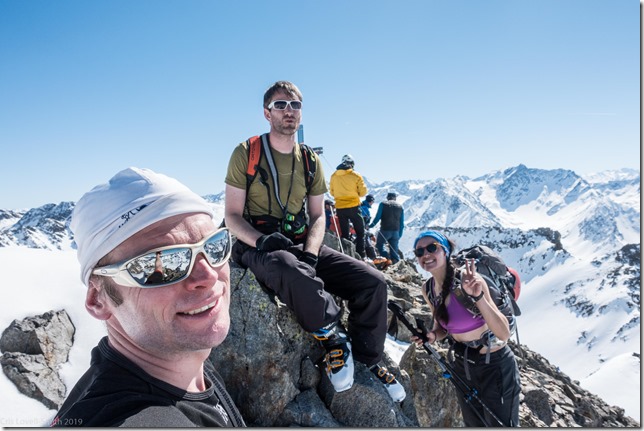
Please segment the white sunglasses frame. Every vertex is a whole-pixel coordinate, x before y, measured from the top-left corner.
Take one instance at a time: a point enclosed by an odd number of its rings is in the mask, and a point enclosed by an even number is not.
[[[281,99],[279,100],[275,100],[270,103],[267,108],[267,109],[272,110],[272,109],[281,110],[285,110],[290,107],[291,110],[295,111],[299,111],[301,110],[303,105],[301,101],[299,100],[285,100]],[[277,102],[284,102],[287,104],[284,109],[279,109],[273,105]],[[297,102],[301,105],[299,109],[294,108],[292,104],[291,103],[293,102]]]
[[[117,284],[129,287],[146,288],[155,288],[169,286],[180,282],[188,278],[192,271],[198,255],[203,253],[209,265],[214,269],[224,266],[229,261],[232,250],[232,240],[230,232],[228,228],[221,228],[194,244],[179,244],[161,247],[149,250],[132,258],[109,265],[94,268],[91,274],[95,275],[112,278]],[[141,284],[131,275],[127,269],[127,265],[134,260],[156,252],[181,248],[191,250],[191,260],[185,275],[178,279],[171,282],[147,285]],[[228,249],[226,255],[219,264],[212,265],[204,248],[204,244],[222,232],[226,232],[228,241]]]

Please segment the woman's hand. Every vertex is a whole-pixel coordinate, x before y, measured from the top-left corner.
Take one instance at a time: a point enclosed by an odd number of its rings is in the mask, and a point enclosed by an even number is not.
[[[417,336],[413,336],[415,335],[411,336],[411,342],[416,344],[417,346],[421,346],[423,343],[422,339]]]
[[[465,259],[465,271],[462,275],[461,280],[461,284],[464,291],[469,295],[477,299],[477,301],[483,297],[485,280],[477,273],[475,259]]]
[[[461,280],[463,291],[472,297],[481,313],[481,314],[489,328],[496,336],[499,340],[507,341],[510,336],[509,324],[507,318],[500,312],[490,296],[488,285],[481,275],[477,273],[476,267],[474,259],[466,259],[465,264],[465,272],[462,273]]]
[[[426,333],[426,337],[428,341],[430,344],[435,342],[437,338],[437,333],[433,330]],[[416,344],[417,346],[421,346],[423,343],[423,341],[419,336],[413,335],[410,338],[412,342]]]

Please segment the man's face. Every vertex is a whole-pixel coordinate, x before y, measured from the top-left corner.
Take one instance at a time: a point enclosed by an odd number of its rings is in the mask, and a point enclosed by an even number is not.
[[[269,122],[271,126],[271,132],[291,136],[297,132],[301,119],[301,110],[293,110],[289,105],[283,110],[279,110],[275,108],[269,109],[265,108],[264,111],[265,117]],[[278,91],[272,97],[271,102],[277,100],[300,100],[296,97],[292,96],[287,93],[282,91]]]
[[[230,300],[230,271],[228,263],[218,268],[212,268],[201,253],[196,258],[192,271],[186,279],[173,285],[155,288],[144,288],[117,286],[123,298],[123,303],[119,306],[112,305],[111,316],[107,322],[128,342],[148,352],[164,355],[209,349],[222,343],[227,334],[230,324],[229,310]],[[154,248],[171,245],[196,243],[217,229],[210,216],[205,214],[184,214],[160,221],[139,232],[121,244],[108,257],[115,262],[134,257]]]

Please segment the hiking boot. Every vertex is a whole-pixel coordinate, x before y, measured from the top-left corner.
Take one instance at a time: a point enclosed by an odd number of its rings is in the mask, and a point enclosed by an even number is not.
[[[382,257],[378,257],[374,259],[373,258],[373,263],[377,269],[382,270],[386,269],[386,268],[392,264],[392,262],[390,259]]]
[[[395,379],[394,375],[389,372],[386,368],[377,364],[369,368],[373,374],[382,382],[391,398],[396,402],[400,402],[404,400],[406,396],[406,393],[402,385]]]
[[[324,359],[326,373],[336,392],[346,391],[352,387],[354,379],[354,364],[351,349],[351,344],[346,333],[337,322],[313,332],[313,336],[317,339],[327,352]]]

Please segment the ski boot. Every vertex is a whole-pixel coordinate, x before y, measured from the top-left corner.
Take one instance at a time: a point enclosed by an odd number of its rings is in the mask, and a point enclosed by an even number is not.
[[[404,400],[406,396],[406,393],[402,385],[395,379],[394,375],[389,372],[385,367],[381,367],[378,363],[369,368],[376,377],[382,382],[391,398],[396,402],[400,402]]]
[[[324,359],[326,365],[325,369],[327,376],[331,382],[336,392],[342,392],[351,388],[354,381],[354,366],[353,357],[351,351],[351,344],[346,333],[339,322],[335,322],[312,333],[315,339],[317,339],[327,352]]]

